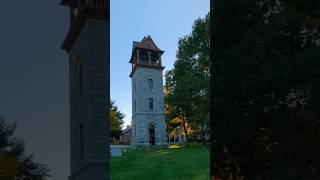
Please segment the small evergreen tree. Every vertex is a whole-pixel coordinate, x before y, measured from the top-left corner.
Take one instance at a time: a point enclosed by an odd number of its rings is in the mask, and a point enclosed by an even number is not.
[[[2,116],[0,116],[0,179],[7,180],[14,180],[18,179],[31,180],[44,180],[49,176],[48,172],[49,172],[47,165],[34,162],[33,158],[33,154],[29,155],[25,155],[25,146],[24,142],[13,135],[17,124],[10,125],[6,122]]]

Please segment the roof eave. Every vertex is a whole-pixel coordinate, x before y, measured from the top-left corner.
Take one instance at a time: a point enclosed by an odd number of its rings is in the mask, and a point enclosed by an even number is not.
[[[162,54],[165,52],[159,49],[153,49],[142,47],[137,46],[133,49],[141,49],[154,51],[159,52]]]

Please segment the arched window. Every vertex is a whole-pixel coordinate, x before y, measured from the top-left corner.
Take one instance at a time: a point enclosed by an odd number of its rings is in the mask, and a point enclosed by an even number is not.
[[[148,79],[148,86],[149,90],[152,90],[153,88],[153,80],[152,79]]]

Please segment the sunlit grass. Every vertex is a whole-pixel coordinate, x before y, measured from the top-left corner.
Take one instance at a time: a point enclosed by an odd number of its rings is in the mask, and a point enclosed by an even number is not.
[[[175,149],[183,147],[184,146],[176,144],[173,144],[169,145],[170,150],[171,149]]]
[[[173,153],[168,150],[159,150],[155,152],[157,152],[157,154],[166,154]]]
[[[181,145],[173,144],[168,148],[160,150],[152,150],[148,151],[136,150],[127,149],[124,153],[124,157],[116,158],[117,157],[111,158],[111,180],[126,180],[128,179],[133,180],[180,180],[209,180],[209,169],[210,165],[209,160],[209,149],[198,144],[191,144],[188,148]]]

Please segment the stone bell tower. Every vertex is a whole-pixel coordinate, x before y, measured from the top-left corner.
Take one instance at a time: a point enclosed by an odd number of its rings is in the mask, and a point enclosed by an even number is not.
[[[108,171],[109,167],[108,163],[109,151],[109,102],[110,100],[108,91],[109,89],[109,34],[110,30],[109,9],[109,0],[62,0],[60,4],[69,7],[70,15],[70,25],[69,30],[63,42],[62,47],[69,55],[70,107],[70,125],[71,171],[70,180],[109,180]]]
[[[150,36],[144,38],[139,42],[133,41],[132,55],[129,63],[132,63],[132,71],[130,75],[132,83],[132,140],[131,144],[133,148],[157,145],[160,146],[166,144],[166,132],[164,110],[163,80],[163,71],[164,67],[162,66],[161,55],[165,52],[158,48]]]

